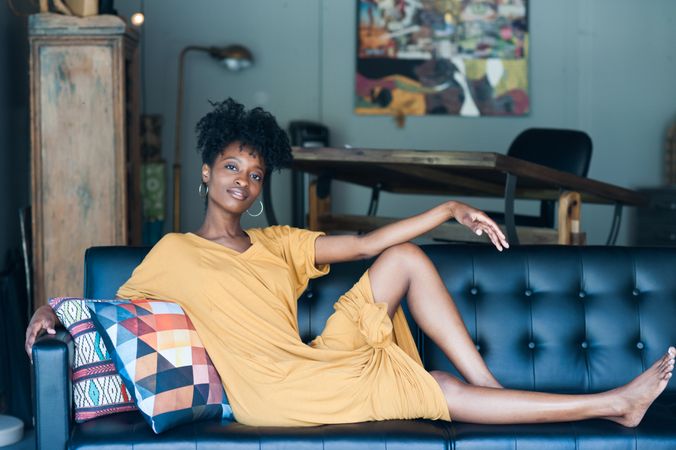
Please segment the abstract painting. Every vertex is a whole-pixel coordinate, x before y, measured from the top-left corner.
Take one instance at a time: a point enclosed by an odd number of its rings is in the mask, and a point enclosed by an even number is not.
[[[357,0],[357,60],[355,113],[359,114],[404,116],[437,114],[473,117],[488,116],[516,116],[528,114],[530,107],[528,88],[528,50],[529,40],[527,0]]]

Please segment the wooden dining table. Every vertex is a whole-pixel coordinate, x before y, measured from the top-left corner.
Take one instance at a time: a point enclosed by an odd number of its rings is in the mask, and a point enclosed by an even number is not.
[[[549,243],[572,244],[585,242],[580,226],[580,208],[582,203],[606,204],[615,207],[608,243],[613,245],[618,235],[623,205],[640,206],[647,203],[647,198],[639,192],[590,178],[582,177],[495,152],[445,151],[316,147],[293,147],[293,170],[317,175],[309,185],[307,218],[308,228],[323,231],[369,231],[397,219],[377,216],[376,211],[380,192],[434,195],[504,198],[505,208],[505,231],[511,243]],[[338,180],[372,188],[371,201],[368,213],[362,216],[334,213],[331,208],[331,180]],[[516,227],[514,215],[514,203],[515,199],[554,200],[558,202],[557,228]],[[446,240],[477,241],[481,239],[456,223],[446,223],[429,233],[429,237]],[[294,192],[294,211],[302,210],[301,196]],[[301,188],[295,182],[296,190]]]

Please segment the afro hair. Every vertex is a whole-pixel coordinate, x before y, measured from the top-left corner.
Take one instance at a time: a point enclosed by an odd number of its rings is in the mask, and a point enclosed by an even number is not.
[[[239,142],[243,146],[250,147],[261,155],[265,164],[267,174],[276,169],[289,166],[293,160],[289,140],[285,131],[279,127],[273,115],[259,107],[247,111],[243,105],[230,98],[222,102],[210,102],[214,109],[200,119],[196,126],[197,140],[197,151],[201,154],[203,163],[211,167],[226,147],[234,142]]]

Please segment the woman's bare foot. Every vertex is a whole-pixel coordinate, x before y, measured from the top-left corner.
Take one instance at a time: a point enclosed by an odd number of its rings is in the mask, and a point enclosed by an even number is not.
[[[608,393],[618,400],[617,408],[618,414],[606,418],[627,427],[637,427],[648,408],[659,395],[663,392],[672,376],[676,354],[676,349],[670,346],[667,353],[659,359],[648,369],[629,383]]]

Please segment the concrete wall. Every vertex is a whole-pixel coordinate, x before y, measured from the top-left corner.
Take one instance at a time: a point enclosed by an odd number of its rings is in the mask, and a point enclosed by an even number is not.
[[[14,16],[9,9],[6,2],[1,2],[0,7],[0,270],[4,265],[7,249],[20,248],[20,237],[18,215],[19,208],[28,205],[30,201],[29,155],[30,150],[29,135],[28,79],[28,49],[26,19]]]
[[[532,0],[530,10],[531,45],[530,68],[532,112],[529,116],[516,118],[462,118],[450,116],[410,117],[404,129],[398,129],[391,118],[353,115],[356,12],[354,0],[193,0],[145,1],[144,47],[147,112],[164,114],[163,146],[167,161],[172,163],[178,53],[188,44],[218,45],[240,43],[250,47],[256,58],[256,67],[241,73],[229,73],[203,54],[190,54],[186,67],[183,131],[183,231],[195,229],[201,221],[202,206],[197,195],[200,162],[195,152],[194,124],[210,108],[207,99],[220,100],[230,95],[250,106],[260,105],[273,112],[283,126],[295,119],[319,120],[330,126],[333,146],[349,145],[377,148],[398,148],[505,152],[510,141],[523,129],[534,126],[579,128],[591,134],[595,147],[589,177],[628,187],[652,186],[660,184],[664,136],[668,124],[675,119],[676,74],[676,0]],[[410,215],[444,200],[440,197],[384,195],[381,200],[380,214],[394,216]],[[607,206],[584,206],[583,225],[590,243],[603,243],[610,225],[612,208]],[[335,182],[333,193],[336,210],[360,214],[367,210],[368,190]],[[281,222],[289,222],[288,176],[284,174],[275,180],[276,208]],[[128,15],[139,8],[139,0],[117,0],[116,5],[121,14]],[[500,207],[497,201],[471,200],[483,209]],[[521,201],[517,210],[535,210],[535,203]],[[619,241],[628,242],[626,220]],[[247,225],[265,225],[261,219],[247,220]]]

